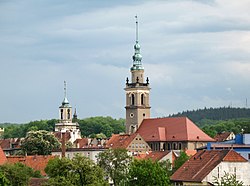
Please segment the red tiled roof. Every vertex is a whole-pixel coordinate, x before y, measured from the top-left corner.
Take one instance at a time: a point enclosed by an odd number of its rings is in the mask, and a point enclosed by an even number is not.
[[[170,117],[168,118],[167,118],[144,119],[142,123],[137,131],[144,139],[146,141],[205,141],[203,142],[215,141],[214,139],[210,137],[206,134],[200,129],[190,120],[186,117]]]
[[[224,162],[247,162],[247,160],[239,154],[233,150],[230,150],[229,153],[227,153],[225,157],[223,159]]]
[[[159,161],[160,160],[172,151],[151,151],[153,152],[148,152],[150,153],[146,154],[145,159],[151,159],[155,161]]]
[[[228,137],[230,136],[231,132],[221,132],[223,133],[218,133],[214,138],[215,140],[221,142],[227,140]]]
[[[40,171],[42,175],[46,175],[45,171],[44,170],[47,164],[50,159],[54,159],[56,157],[52,155],[44,156],[40,155],[36,155],[34,156],[9,156],[7,157],[7,161],[10,163],[15,163],[19,162],[24,164],[34,169],[34,170],[38,170]]]
[[[136,133],[134,133],[130,135],[128,134],[113,134],[111,138],[107,141],[106,146],[106,147],[117,148],[127,148],[134,138],[139,134]]]
[[[0,165],[1,165],[7,162],[7,159],[1,147],[0,148]]]
[[[21,138],[11,138],[7,139],[1,139],[0,141],[0,145],[2,148],[3,149],[18,148],[20,148],[21,140]]]
[[[80,139],[76,139],[74,143],[77,145],[78,144],[79,144],[79,148],[88,147],[89,146],[88,142],[88,138],[82,138]]]
[[[11,139],[1,139],[0,141],[0,145],[2,149],[9,149],[11,147],[10,143],[11,145],[10,140]]]
[[[224,161],[225,162],[246,162],[248,161],[241,156],[241,155],[236,152],[232,150],[212,150],[208,151],[202,150],[204,151],[199,151],[187,161],[171,176],[171,180],[174,181],[180,181],[201,182],[218,164]]]

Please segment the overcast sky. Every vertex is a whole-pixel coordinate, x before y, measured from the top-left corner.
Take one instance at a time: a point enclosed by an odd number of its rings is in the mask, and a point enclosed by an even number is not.
[[[130,77],[130,68],[132,64],[133,46],[135,42],[135,17],[137,13],[139,20],[139,39],[145,72],[145,77],[149,76],[151,89],[151,117],[160,117],[183,111],[207,107],[222,107],[230,105],[234,107],[246,107],[246,99],[250,97],[250,16],[249,12],[250,0],[211,0],[197,1],[185,0],[139,1],[129,0],[125,1],[111,0],[107,1],[99,0],[76,0],[72,1],[64,0],[0,0],[0,122],[15,122],[20,123],[34,120],[59,118],[58,109],[64,97],[63,88],[63,81],[67,80],[68,98],[71,105],[77,108],[79,119],[94,116],[111,116],[115,118],[125,118],[125,93],[124,89],[126,77]]]

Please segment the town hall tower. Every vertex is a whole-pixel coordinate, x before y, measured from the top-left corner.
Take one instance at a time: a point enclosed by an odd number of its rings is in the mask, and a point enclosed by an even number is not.
[[[134,46],[134,50],[135,50],[133,57],[132,55],[133,60],[133,64],[131,68],[130,67],[131,76],[131,80],[130,82],[128,77],[126,81],[126,86],[125,90],[126,94],[126,133],[129,134],[134,133],[139,127],[143,119],[150,118],[150,111],[149,96],[150,92],[149,81],[148,76],[145,83],[144,74],[144,69],[142,65],[142,57],[140,53],[140,47],[138,37],[138,24],[137,15],[136,17],[136,42]]]

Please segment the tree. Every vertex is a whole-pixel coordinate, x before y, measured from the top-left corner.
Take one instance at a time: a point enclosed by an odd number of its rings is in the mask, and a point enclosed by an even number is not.
[[[110,177],[113,181],[115,186],[119,185],[126,180],[128,173],[128,166],[129,166],[131,162],[131,158],[128,154],[126,149],[109,149],[99,154],[98,153],[97,159],[98,165],[105,170],[106,173],[108,177]]]
[[[21,147],[21,149],[29,155],[35,155],[33,154],[43,155],[47,155],[51,154],[52,149],[56,149],[60,147],[60,144],[57,138],[51,133],[47,131],[43,130],[38,130],[40,131],[32,131],[28,132],[25,138],[22,142]]]
[[[45,169],[45,171],[50,178],[49,179],[47,184],[49,185],[62,186],[66,185],[69,186],[81,186],[85,185],[89,186],[100,185],[108,185],[108,184],[104,179],[104,175],[103,170],[99,167],[91,160],[86,157],[80,156],[81,155],[77,155],[71,160],[67,158],[58,159],[60,158],[51,159],[48,163]]]
[[[78,121],[83,136],[87,136],[96,134],[103,133],[106,135],[104,136],[110,137],[112,134],[113,133],[117,134],[125,131],[125,125],[124,127],[125,120],[123,119],[114,119],[111,117],[104,117],[99,116],[95,117],[92,117],[83,119]]]
[[[216,180],[212,183],[218,186],[243,186],[244,183],[243,182],[236,179],[236,175],[234,174],[230,174],[225,172],[224,176],[220,178],[214,177],[214,180]]]
[[[6,177],[3,172],[0,172],[0,185],[3,186],[8,186],[10,183],[8,179]]]
[[[21,163],[9,164],[8,163],[1,166],[0,167],[0,175],[4,175],[6,179],[5,182],[7,181],[8,185],[15,186],[24,186],[28,185],[29,179],[32,177],[41,177],[41,175],[39,171],[35,171],[31,168]]]
[[[173,172],[174,172],[182,166],[189,158],[189,157],[183,150],[182,152],[181,150],[180,155],[174,162]]]
[[[162,166],[159,162],[153,161],[150,159],[141,160],[137,160],[135,159],[131,164],[129,170],[129,174],[128,181],[127,181],[129,186],[135,186],[133,185],[140,186],[149,186],[154,185],[161,186],[170,185],[170,176],[166,167]]]

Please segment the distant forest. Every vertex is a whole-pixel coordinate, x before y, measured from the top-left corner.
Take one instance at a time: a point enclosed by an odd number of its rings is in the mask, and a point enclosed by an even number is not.
[[[227,107],[223,107],[221,108],[207,108],[190,111],[185,111],[181,113],[170,115],[170,117],[174,117],[185,116],[192,120],[195,124],[196,124],[206,133],[212,137],[213,137],[218,133],[225,132],[223,131],[233,132],[236,134],[243,132],[246,133],[250,133],[250,109],[248,108],[237,108]]]
[[[204,132],[213,137],[218,133],[225,131],[231,131],[236,134],[241,132],[250,133],[250,108],[240,108],[224,107],[222,108],[207,108],[190,111],[185,111],[181,113],[170,115],[170,117],[174,117],[185,116],[192,120],[195,124],[199,126]],[[97,117],[93,117],[82,119],[78,119],[77,121],[79,124],[81,130],[82,136],[87,137],[103,137],[101,138],[110,137],[114,133],[125,133],[125,119],[115,119],[111,117],[105,117],[99,116]],[[35,130],[41,130],[54,131],[55,122],[56,123],[60,121],[53,119],[50,120],[32,121],[28,123],[24,124],[0,124],[0,128],[1,127],[5,129],[4,134],[0,137],[5,138],[24,137],[28,131]]]
[[[111,117],[107,117],[97,116],[98,117],[93,117],[82,119],[78,119],[77,121],[79,124],[80,129],[83,137],[97,137],[104,138],[109,137],[114,133],[121,133],[125,132],[125,120],[123,119],[115,119]],[[10,124],[8,123],[0,124],[0,128],[4,128],[4,132],[3,136],[0,137],[3,138],[18,138],[25,137],[27,132],[39,130],[54,131],[55,124],[59,122],[59,120],[55,119],[50,119],[52,120],[48,120],[32,121],[31,122],[24,124]]]
[[[197,123],[205,119],[212,120],[225,120],[241,118],[250,118],[250,108],[236,108],[230,107],[212,108],[207,108],[205,107],[204,109],[200,109],[191,111],[184,111],[181,113],[170,115],[170,117],[186,116],[194,122]]]

